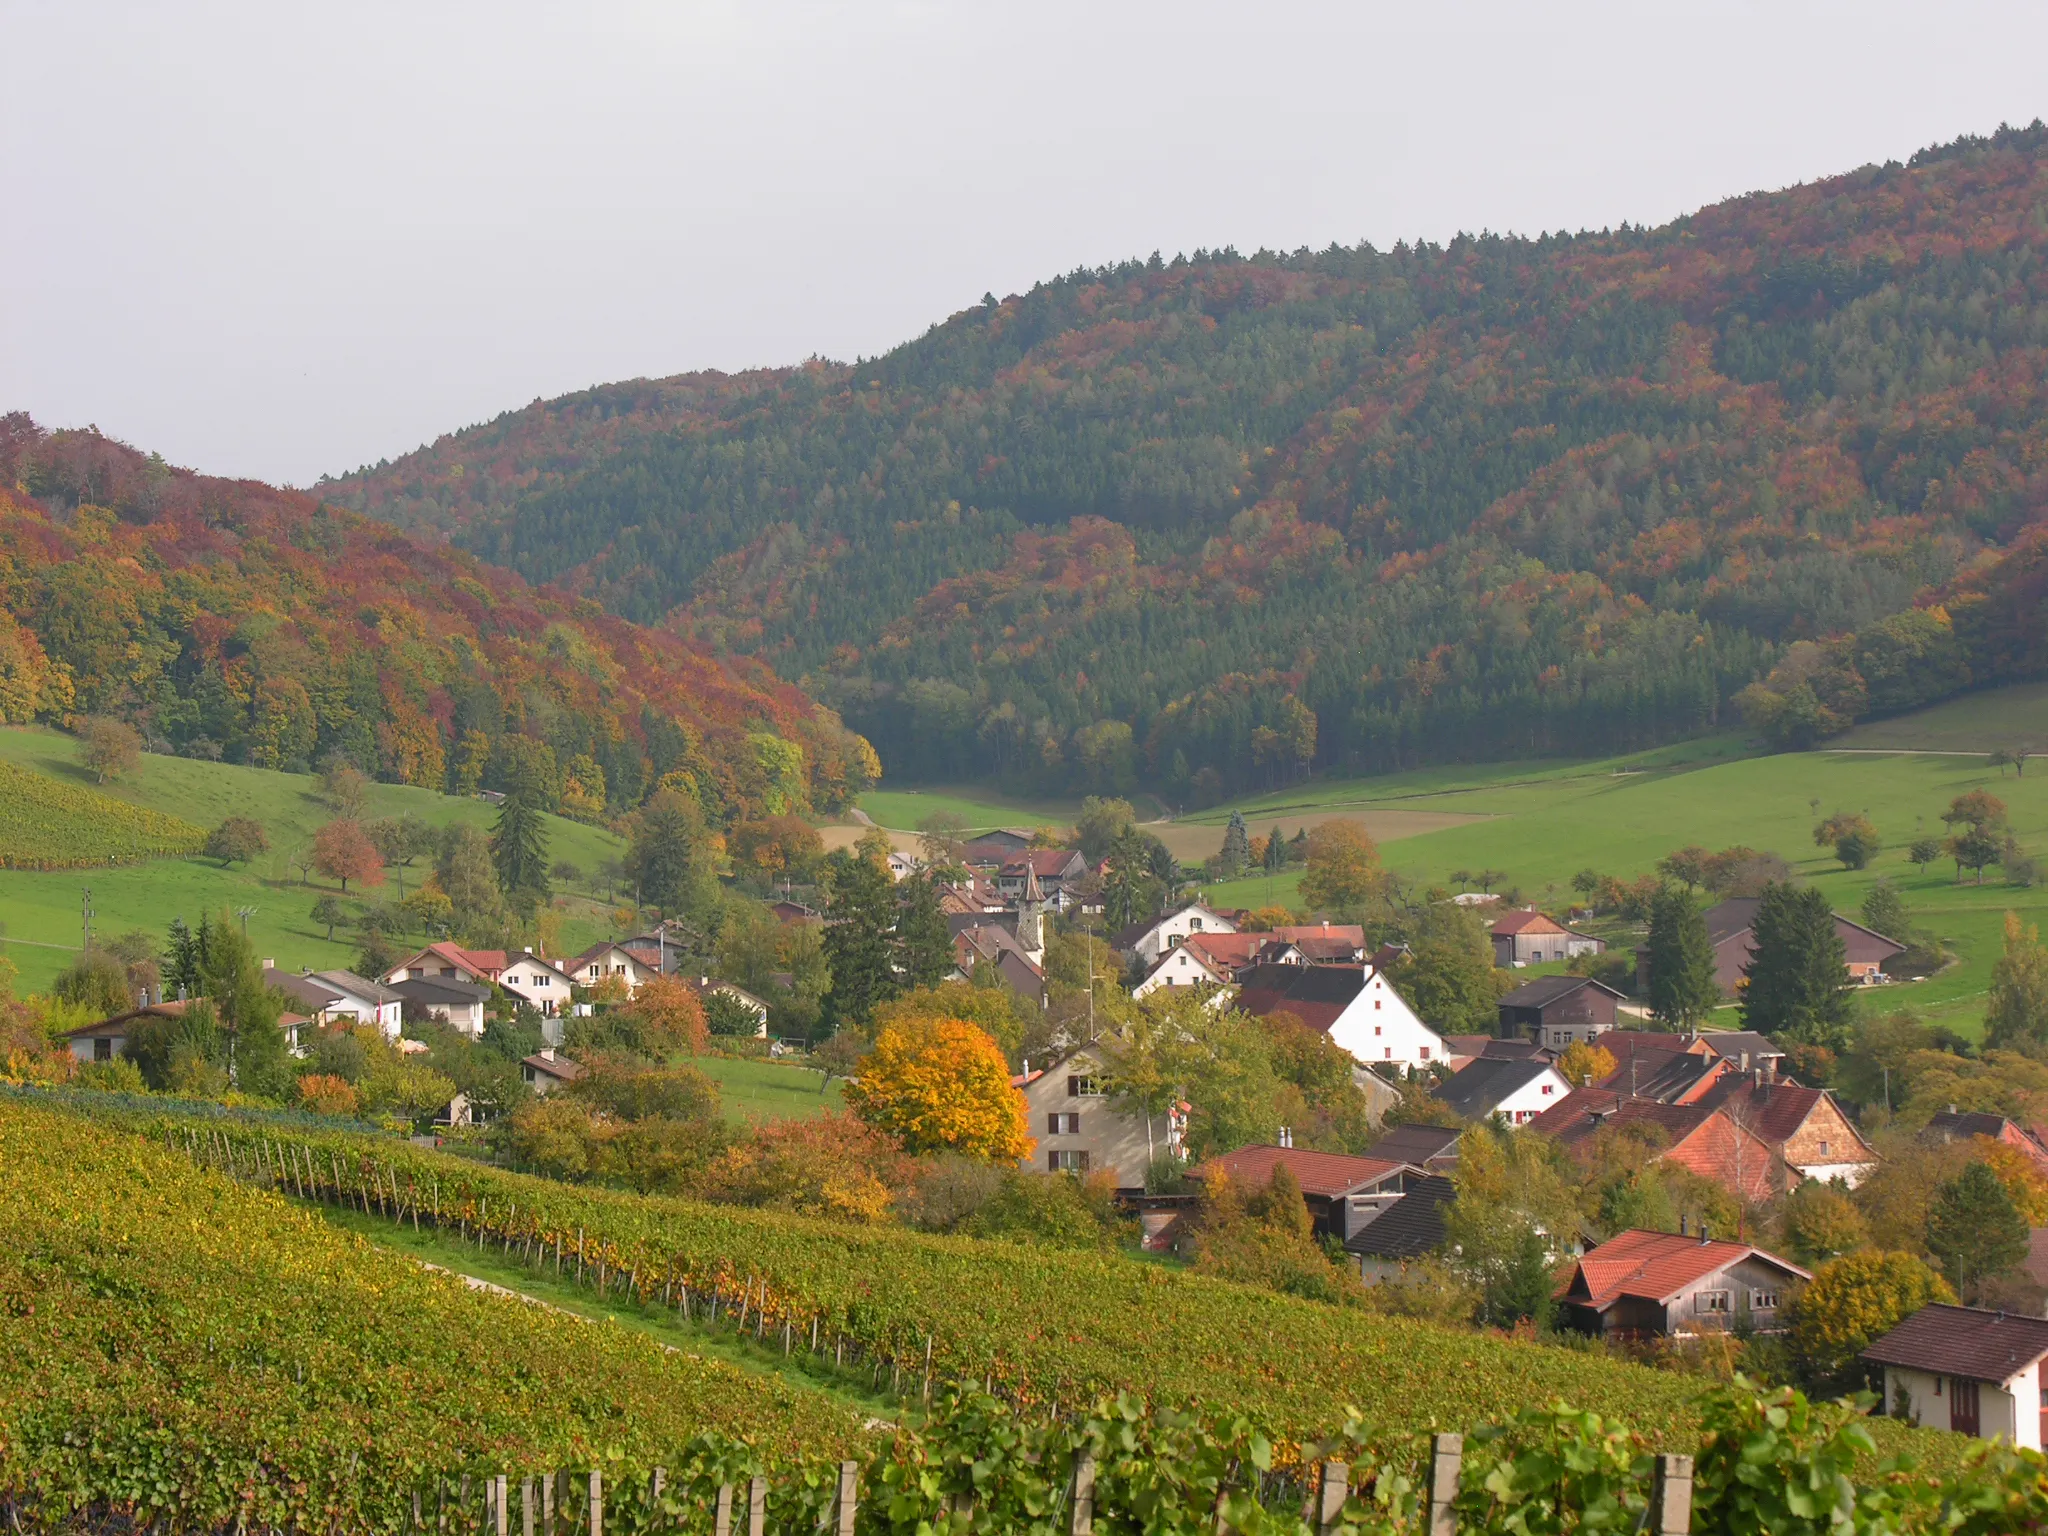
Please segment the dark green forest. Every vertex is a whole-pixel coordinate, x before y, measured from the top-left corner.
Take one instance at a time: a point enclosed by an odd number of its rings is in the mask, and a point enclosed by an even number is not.
[[[1328,768],[1369,771],[1439,760],[1628,750],[1715,727],[1745,686],[1776,676],[1801,641],[1827,642],[1851,669],[1882,621],[1917,607],[1934,633],[1882,686],[1833,693],[1880,712],[2025,669],[2012,656],[2044,654],[2038,605],[2005,602],[1999,625],[1950,623],[2048,506],[2048,136],[2037,123],[1805,186],[1737,198],[1661,227],[1247,255],[1229,250],[1080,270],[964,312],[875,360],[615,385],[541,403],[320,487],[322,496],[410,526],[439,528],[485,559],[775,666],[868,735],[897,780],[995,775],[1036,790],[1153,789],[1194,802]]]

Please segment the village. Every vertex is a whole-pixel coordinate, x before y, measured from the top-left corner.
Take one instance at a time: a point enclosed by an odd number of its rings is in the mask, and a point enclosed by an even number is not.
[[[1627,1350],[1683,1353],[1718,1338],[1769,1351],[1827,1260],[1854,1266],[1852,1241],[1818,1242],[1799,1223],[1817,1199],[1838,1215],[1887,1161],[1829,1086],[1802,1080],[1801,1066],[1824,1059],[1745,1026],[1739,1003],[1758,958],[1758,895],[1693,905],[1713,999],[1689,1020],[1654,1016],[1653,945],[1611,954],[1609,940],[1536,909],[1477,892],[1435,898],[1492,952],[1493,1028],[1433,1028],[1403,991],[1422,985],[1408,942],[1369,943],[1367,924],[1174,900],[1099,940],[1110,860],[1048,842],[1041,828],[924,841],[926,857],[870,842],[863,856],[903,891],[935,894],[952,962],[939,985],[1004,995],[1017,1015],[1052,1014],[1048,947],[1078,940],[1090,966],[1087,1009],[1035,1034],[1008,1077],[1031,1139],[1019,1171],[1070,1176],[1112,1196],[1141,1248],[1166,1255],[1195,1252],[1221,1185],[1258,1195],[1280,1181],[1298,1191],[1309,1240],[1362,1287],[1395,1298],[1438,1284],[1459,1251],[1460,1168],[1477,1132],[1544,1143],[1555,1167],[1659,1177],[1678,1198],[1641,1203],[1670,1227],[1566,1217],[1543,1232],[1538,1267],[1553,1289],[1538,1312],[1557,1328]],[[403,955],[379,975],[263,968],[289,1049],[302,1056],[327,1031],[372,1030],[400,1054],[426,1055],[423,1024],[476,1043],[509,1011],[537,1026],[538,1046],[516,1062],[527,1095],[540,1102],[586,1077],[577,1028],[668,979],[694,994],[724,1039],[792,1062],[812,1060],[806,1042],[770,1039],[770,1001],[711,972],[688,924],[662,922],[563,959],[436,940]],[[1955,1290],[1943,1285],[1833,1362],[1840,1380],[1868,1380],[1900,1417],[2039,1447],[2048,1411],[2040,1370],[2048,1343],[2048,1222],[2035,1218],[2019,1254]],[[1282,1123],[1264,1140],[1190,1148],[1199,1090],[1146,1104],[1131,1091],[1115,995],[1162,1016],[1242,1021],[1276,1035],[1320,1037],[1340,1058],[1365,1124],[1355,1151]],[[2048,1189],[2048,1145],[2016,1118],[1947,1106],[1912,1134],[1953,1175],[1956,1149],[1996,1148],[1996,1166],[2015,1188]],[[1840,993],[1874,992],[1908,945],[1843,914],[1830,914]],[[80,1065],[118,1060],[150,1021],[177,1017],[190,1000],[142,995],[137,1007],[71,1031],[66,1044]],[[459,1091],[421,1120],[443,1138],[481,1135],[509,1106]],[[769,908],[781,925],[830,929],[833,915],[786,894]]]

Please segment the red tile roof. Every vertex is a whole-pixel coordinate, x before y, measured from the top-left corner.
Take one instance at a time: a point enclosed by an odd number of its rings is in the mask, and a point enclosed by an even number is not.
[[[1028,867],[1042,879],[1061,876],[1078,856],[1074,849],[1039,849],[1013,857],[1004,863],[1000,872],[1003,876],[1021,877]]]
[[[1315,924],[1280,925],[1268,930],[1266,936],[1297,943],[1309,939],[1342,939],[1361,950],[1366,942],[1363,925],[1320,922]]]
[[[1204,1167],[1223,1170],[1233,1182],[1248,1188],[1261,1188],[1270,1182],[1275,1168],[1284,1164],[1293,1174],[1305,1195],[1334,1198],[1366,1185],[1377,1184],[1408,1165],[1379,1158],[1328,1153],[1266,1145],[1251,1145],[1211,1160]]]
[[[1651,1125],[1663,1130],[1671,1140],[1651,1161],[1666,1161],[1711,1180],[1752,1202],[1763,1202],[1780,1192],[1782,1164],[1770,1145],[1752,1131],[1737,1126],[1725,1113],[1707,1106],[1670,1104],[1615,1095],[1610,1113],[1591,1114],[1605,1106],[1610,1090],[1581,1088],[1573,1091],[1531,1124],[1571,1148],[1608,1129],[1632,1125]]]
[[[1491,933],[1497,937],[1506,937],[1524,933],[1563,934],[1566,930],[1541,912],[1530,910],[1514,910],[1503,914],[1491,927]]]
[[[1662,1305],[1671,1302],[1689,1286],[1754,1254],[1804,1281],[1811,1278],[1809,1273],[1767,1252],[1745,1244],[1633,1229],[1618,1234],[1582,1257],[1555,1294],[1576,1304],[1602,1311],[1626,1295]]]

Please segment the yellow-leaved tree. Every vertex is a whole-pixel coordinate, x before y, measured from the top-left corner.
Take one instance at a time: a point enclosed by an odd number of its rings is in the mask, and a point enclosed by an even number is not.
[[[863,1122],[892,1136],[912,1153],[950,1151],[999,1163],[1015,1162],[1029,1155],[1035,1144],[1027,1132],[1023,1097],[1011,1084],[1009,1066],[996,1042],[984,1031],[961,1019],[916,1017],[884,1026],[845,1092],[846,1103]]]
[[[1589,1082],[1599,1083],[1614,1073],[1618,1066],[1616,1058],[1604,1048],[1590,1041],[1581,1040],[1571,1043],[1557,1060],[1556,1067],[1570,1085],[1577,1087]]]
[[[1822,1265],[1793,1305],[1790,1343],[1794,1354],[1810,1381],[1820,1388],[1847,1383],[1863,1350],[1909,1315],[1932,1302],[1954,1302],[1955,1295],[1944,1279],[1920,1260],[1903,1252],[1865,1251],[1840,1257]]]

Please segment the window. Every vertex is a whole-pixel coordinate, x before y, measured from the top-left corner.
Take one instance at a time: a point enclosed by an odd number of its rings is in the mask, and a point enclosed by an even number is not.
[[[113,1042],[111,1037],[97,1037],[93,1043],[93,1060],[98,1061],[107,1061],[113,1058]]]
[[[1545,1083],[1541,1085],[1541,1094],[1544,1096],[1551,1096],[1553,1092],[1553,1084]]]
[[[1099,1096],[1101,1091],[1096,1080],[1091,1075],[1075,1074],[1068,1077],[1068,1096],[1073,1097],[1082,1097]]]
[[[1194,917],[1190,919],[1190,927],[1191,931],[1198,932],[1202,930],[1203,925],[1201,917]]]
[[[1420,1046],[1420,1059],[1426,1061],[1430,1059],[1430,1047],[1426,1046]]]
[[[1695,1309],[1697,1314],[1727,1314],[1730,1310],[1731,1293],[1725,1289],[1697,1291],[1695,1298]]]
[[[1374,1032],[1375,1036],[1379,1036],[1383,1034],[1383,1028],[1378,1025],[1374,1025]]]
[[[1377,1011],[1381,1009],[1383,1005],[1382,999],[1375,998],[1373,1007]]]
[[[1749,1303],[1752,1311],[1775,1311],[1779,1305],[1779,1293],[1772,1289],[1751,1288],[1749,1295]]]
[[[1829,1155],[1830,1149],[1830,1142],[1826,1139],[1822,1139],[1819,1144],[1820,1155],[1825,1158]]]
[[[1070,1112],[1052,1112],[1047,1115],[1047,1131],[1048,1135],[1080,1134],[1080,1114]]]
[[[1048,1172],[1063,1172],[1086,1173],[1089,1168],[1089,1152],[1085,1151],[1048,1151],[1047,1156]]]
[[[1943,1377],[1938,1375],[1934,1377],[1933,1386],[1933,1395],[1937,1397],[1942,1396],[1943,1392]]]

